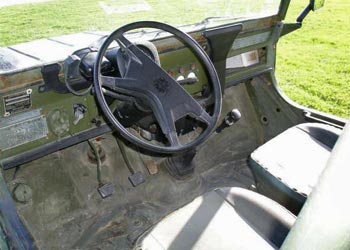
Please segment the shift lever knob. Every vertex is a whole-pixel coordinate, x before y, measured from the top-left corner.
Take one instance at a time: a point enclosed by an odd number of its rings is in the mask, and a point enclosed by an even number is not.
[[[227,126],[231,126],[235,123],[241,118],[241,114],[239,110],[238,109],[234,109],[228,113],[224,119]]]

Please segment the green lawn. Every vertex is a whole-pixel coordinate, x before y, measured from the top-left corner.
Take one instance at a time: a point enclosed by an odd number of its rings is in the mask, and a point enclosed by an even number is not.
[[[350,28],[350,1],[338,0],[328,0],[324,8],[314,13],[310,13],[306,18],[301,29],[282,38],[281,39],[278,46],[277,69],[277,78],[282,88],[290,98],[306,106],[319,110],[338,115],[345,118],[350,117],[350,36],[349,32]],[[303,7],[302,1],[298,0],[292,5],[286,20],[293,21]]]
[[[304,105],[343,117],[350,117],[350,87],[349,83],[350,71],[349,59],[350,55],[350,36],[348,32],[350,25],[349,11],[350,7],[350,1],[336,0],[328,0],[325,7],[316,13],[312,13],[305,19],[303,28],[281,39],[278,47],[277,70],[277,77],[284,91],[294,100]],[[29,4],[0,8],[0,47],[21,42],[58,35],[90,30],[110,30],[124,23],[149,18],[147,12],[142,12],[142,16],[134,13],[120,15],[116,14],[106,15],[98,5],[98,1],[92,0],[79,1],[63,0],[58,0],[46,3]],[[205,9],[198,7],[198,0],[188,1],[175,1],[170,5],[159,7],[163,1],[153,0],[146,1],[152,6],[154,10],[162,9],[162,11],[151,12],[152,18],[175,24],[185,22],[189,23],[200,20],[207,14]],[[308,0],[295,0],[292,4],[287,20],[294,21]],[[215,16],[215,7],[210,9],[209,15]],[[226,1],[221,2],[219,8],[224,9]],[[104,0],[108,3],[115,0]],[[178,13],[186,13],[186,15],[178,15]]]
[[[232,2],[222,1],[219,0],[219,4],[215,3],[211,0],[194,0],[190,1],[184,0],[169,1],[161,0],[146,0],[151,9],[147,11],[117,13],[107,14],[101,7],[102,1],[108,11],[113,10],[113,6],[121,6],[137,4],[145,1],[141,0],[54,0],[48,2],[18,5],[8,6],[0,9],[0,46],[10,45],[31,40],[50,37],[82,31],[86,31],[113,30],[122,25],[130,22],[144,20],[156,20],[172,24],[172,25],[191,24],[200,21],[209,16],[220,16],[219,12],[224,12],[228,9],[233,12],[238,13],[247,10],[246,1],[253,1],[257,7],[267,0],[229,0]]]

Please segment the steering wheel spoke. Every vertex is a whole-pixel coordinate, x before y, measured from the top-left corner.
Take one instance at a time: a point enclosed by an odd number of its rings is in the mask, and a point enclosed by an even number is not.
[[[181,144],[179,140],[179,138],[176,131],[171,131],[167,133],[166,136],[171,146],[176,147],[182,146],[181,145]]]
[[[135,46],[132,42],[127,39],[123,34],[118,34],[115,38],[115,40],[119,45],[122,49],[127,49],[131,47]]]
[[[179,147],[181,144],[178,137],[175,125],[175,121],[174,120],[171,113],[167,113],[163,112],[163,117],[158,118],[158,122],[160,126],[163,133],[167,139],[170,144],[170,146],[177,147]]]
[[[207,111],[203,108],[202,109],[201,114],[198,116],[196,118],[201,121],[207,125],[209,125],[214,122],[216,122],[213,119],[213,117],[209,115]]]
[[[208,126],[214,122],[215,124],[215,121],[201,105],[184,89],[174,80],[168,78],[164,76],[164,81],[169,80],[171,87],[168,91],[162,95],[156,95],[156,98],[150,99],[151,105],[154,113],[161,128],[163,133],[168,140],[171,146],[181,146],[177,133],[175,125],[176,121],[188,115],[204,123]]]
[[[138,84],[136,79],[128,78],[124,78],[107,76],[103,76],[101,75],[100,77],[101,85],[110,89],[115,92],[123,93],[125,94],[134,95],[135,92],[137,88]]]

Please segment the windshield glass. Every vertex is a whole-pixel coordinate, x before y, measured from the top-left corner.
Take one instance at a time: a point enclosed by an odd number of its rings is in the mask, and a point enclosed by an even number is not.
[[[157,0],[104,0],[98,1],[88,0],[82,1],[60,0],[0,0],[0,46],[4,46],[36,39],[62,35],[85,31],[112,31],[120,26],[131,22],[145,20],[161,21],[176,26],[182,26],[199,23],[212,26],[252,18],[257,18],[274,15],[279,11],[280,0],[196,0],[189,1],[179,0],[175,1]],[[194,25],[192,29],[199,28]]]

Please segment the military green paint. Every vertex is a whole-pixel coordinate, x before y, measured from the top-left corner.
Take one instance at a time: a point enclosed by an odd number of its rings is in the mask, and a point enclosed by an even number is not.
[[[39,86],[34,86],[30,88],[33,90],[32,95],[32,106],[30,110],[41,109],[41,114],[47,117],[50,111],[57,109],[61,110],[65,112],[69,115],[69,133],[66,134],[65,137],[73,135],[87,130],[96,126],[90,122],[92,119],[98,116],[98,112],[96,104],[93,96],[89,95],[84,97],[80,97],[74,96],[70,94],[58,94],[51,91],[50,92],[40,93],[39,90]],[[0,159],[4,159],[40,146],[63,139],[57,136],[49,130],[49,133],[47,137],[31,142],[25,144],[14,148],[10,150],[7,150],[0,152]],[[80,103],[86,106],[88,110],[84,117],[77,125],[73,125],[74,116],[73,107],[75,103]],[[7,119],[3,117],[4,113],[4,108],[1,104],[0,111],[1,119]],[[10,93],[15,93],[20,90],[15,91],[11,91]],[[0,99],[2,103],[2,95],[0,95]]]

